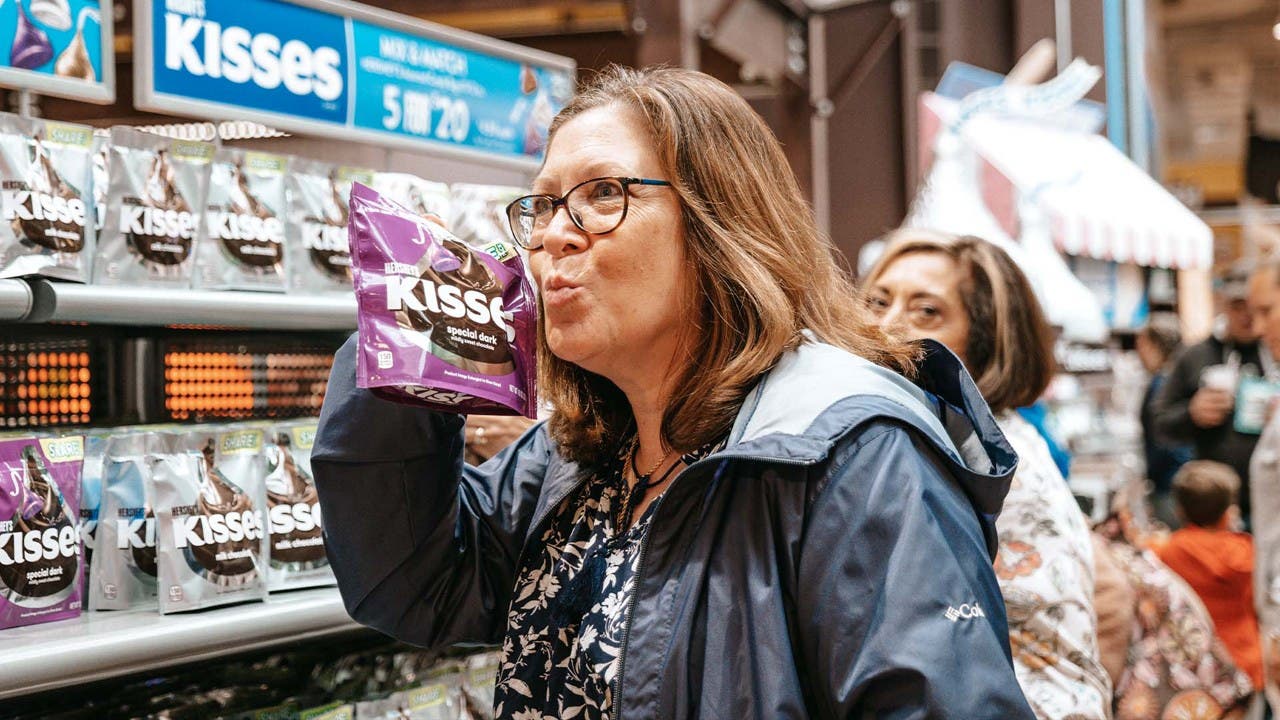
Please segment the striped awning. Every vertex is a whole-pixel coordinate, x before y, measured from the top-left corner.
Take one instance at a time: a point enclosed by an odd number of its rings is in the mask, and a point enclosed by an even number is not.
[[[1055,245],[1066,254],[1152,267],[1182,269],[1211,267],[1213,260],[1213,233],[1203,221],[1103,137],[1064,130],[1025,120],[983,116],[967,121],[961,138],[972,146],[982,160],[981,193],[989,209],[1011,237],[1019,237],[1017,210],[1019,201],[1031,200],[1048,216]],[[922,96],[921,134],[926,155],[940,126],[954,117],[957,102],[929,93]]]

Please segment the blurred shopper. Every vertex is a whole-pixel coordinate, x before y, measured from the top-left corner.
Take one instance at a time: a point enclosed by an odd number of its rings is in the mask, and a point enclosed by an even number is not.
[[[1136,593],[1123,568],[1111,554],[1109,541],[1096,533],[1091,533],[1095,565],[1095,610],[1097,618],[1097,635],[1101,662],[1111,681],[1113,689],[1119,688],[1126,668],[1133,633],[1136,611]]]
[[[1147,477],[1153,485],[1149,498],[1157,518],[1173,529],[1179,526],[1174,510],[1172,496],[1172,481],[1179,468],[1191,458],[1191,448],[1186,445],[1171,445],[1155,431],[1156,400],[1161,387],[1165,384],[1172,360],[1181,348],[1181,334],[1176,316],[1156,316],[1137,333],[1136,350],[1145,369],[1151,378],[1142,402],[1140,418],[1142,428]]]
[[[1246,527],[1250,526],[1249,462],[1259,437],[1256,433],[1240,432],[1233,422],[1237,388],[1241,377],[1259,377],[1264,374],[1257,333],[1254,329],[1247,301],[1250,266],[1237,263],[1222,280],[1218,292],[1224,314],[1211,337],[1186,349],[1177,357],[1156,401],[1155,428],[1171,444],[1193,443],[1195,458],[1224,462],[1238,472],[1242,482],[1240,501],[1241,513]]]
[[[1155,549],[1161,560],[1188,582],[1202,600],[1214,622],[1218,635],[1227,647],[1239,668],[1247,673],[1256,688],[1262,687],[1262,666],[1258,620],[1253,601],[1254,545],[1250,535],[1236,531],[1238,511],[1239,477],[1228,465],[1212,461],[1193,461],[1180,468],[1173,485],[1178,512],[1186,524]]]
[[[1213,621],[1195,591],[1151,551],[1145,548],[1126,508],[1130,501],[1121,497],[1110,517],[1099,526],[1096,535],[1105,541],[1097,546],[1103,564],[1119,567],[1132,592],[1134,605],[1123,669],[1114,685],[1114,720],[1167,720],[1232,719],[1245,717],[1255,690],[1249,676],[1237,666],[1229,650],[1216,635]],[[1099,618],[1121,619],[1125,608],[1110,607],[1107,603],[1126,601],[1122,592],[1097,598]],[[1145,499],[1137,496],[1131,502],[1140,504]]]
[[[1266,427],[1256,448],[1251,463],[1251,499],[1258,521],[1254,527],[1256,556],[1254,590],[1256,607],[1261,627],[1268,699],[1273,708],[1280,708],[1280,694],[1275,686],[1280,678],[1280,522],[1276,522],[1280,515],[1280,416],[1272,402]],[[1254,315],[1255,329],[1260,335],[1269,357],[1280,357],[1280,264],[1273,261],[1260,268],[1251,281],[1251,309]]]
[[[1045,442],[1051,457],[1064,479],[1069,477],[1071,461],[1071,455],[1069,451],[1054,435],[1050,429],[1048,421],[1049,409],[1048,404],[1043,400],[1037,400],[1037,402],[1017,409],[1018,414],[1035,428]]]
[[[995,567],[1008,612],[1011,644],[1018,681],[1039,718],[1108,718],[1112,684],[1099,659],[1096,631],[1092,546],[1084,518],[1039,433],[1014,410],[1035,403],[1055,373],[1051,332],[1027,279],[1004,251],[978,238],[905,231],[890,239],[884,254],[866,279],[868,302],[884,327],[912,339],[932,338],[943,343],[964,362],[1021,461],[997,522],[1000,548]]]

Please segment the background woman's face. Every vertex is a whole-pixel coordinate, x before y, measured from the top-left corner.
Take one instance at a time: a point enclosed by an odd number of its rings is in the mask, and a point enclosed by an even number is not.
[[[866,290],[871,311],[878,317],[881,327],[913,340],[933,339],[945,345],[964,362],[966,355],[970,325],[968,312],[961,295],[962,272],[952,258],[942,252],[914,252],[900,256],[891,262]]]
[[[611,379],[630,370],[647,353],[675,353],[680,331],[692,322],[687,300],[689,293],[685,275],[684,230],[678,195],[669,187],[632,185],[629,189],[629,208],[625,219],[617,229],[604,235],[589,235],[575,227],[565,211],[558,208],[543,235],[543,248],[531,252],[531,268],[541,291],[547,345],[557,357]],[[533,183],[533,192],[559,196],[585,180],[605,176],[628,176],[667,180],[652,141],[631,110],[618,106],[607,106],[585,112],[561,126],[551,141],[543,168]]]
[[[1135,349],[1144,368],[1149,373],[1156,373],[1162,368],[1166,360],[1158,345],[1154,342],[1144,333],[1139,333],[1135,339]]]

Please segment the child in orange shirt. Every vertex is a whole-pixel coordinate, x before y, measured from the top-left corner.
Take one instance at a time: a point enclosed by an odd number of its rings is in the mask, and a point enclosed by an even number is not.
[[[1154,549],[1164,563],[1186,580],[1201,598],[1214,622],[1218,634],[1241,670],[1248,674],[1256,688],[1262,688],[1262,666],[1259,625],[1253,600],[1254,549],[1251,535],[1232,530],[1232,519],[1238,516],[1237,497],[1241,481],[1236,472],[1226,464],[1210,461],[1193,461],[1183,466],[1174,478],[1173,492],[1178,512],[1186,525],[1173,533],[1164,544]]]

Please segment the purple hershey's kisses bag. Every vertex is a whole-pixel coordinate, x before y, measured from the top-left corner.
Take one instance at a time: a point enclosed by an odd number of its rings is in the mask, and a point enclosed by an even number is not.
[[[536,299],[524,270],[523,260],[511,244],[498,241],[480,249],[468,246],[442,228],[363,185],[354,184],[350,200],[349,236],[358,309],[359,345],[357,384],[384,398],[452,413],[536,416]]]
[[[74,436],[62,438],[0,440],[0,629],[29,625],[76,617],[81,614],[83,569],[81,539],[78,527],[81,495],[80,477],[84,451],[83,437]]]

